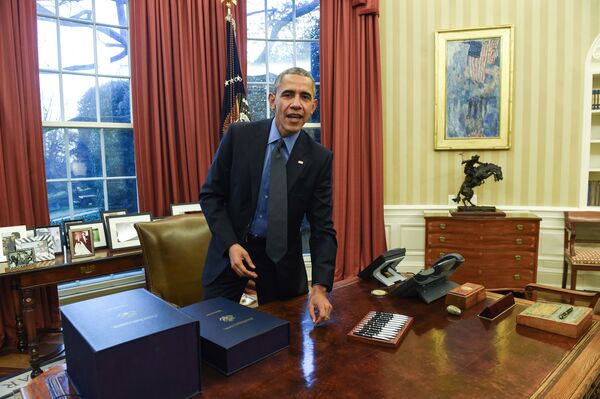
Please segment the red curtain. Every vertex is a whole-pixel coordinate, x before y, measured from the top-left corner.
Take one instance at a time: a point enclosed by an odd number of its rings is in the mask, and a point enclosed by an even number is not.
[[[226,32],[225,21],[226,9],[219,0],[147,0],[130,2],[132,101],[136,160],[140,209],[156,215],[168,215],[170,203],[197,202],[199,190],[219,143],[219,118],[224,89],[226,58]],[[246,64],[246,1],[242,0],[232,10],[237,26],[237,40],[243,72]]]
[[[2,0],[0,6],[0,97],[0,226],[25,225],[30,226],[45,225],[49,223],[42,137],[37,50],[36,1]],[[12,297],[10,277],[0,277],[0,347],[15,344],[15,304]],[[36,317],[38,327],[54,328],[59,326],[58,299],[56,286],[36,291],[37,308]]]
[[[339,246],[335,279],[339,280],[354,276],[386,249],[383,210],[383,149],[381,84],[378,9],[378,0],[366,1],[328,0],[321,2],[321,111],[322,143],[334,151],[333,172],[334,222],[338,235]]]

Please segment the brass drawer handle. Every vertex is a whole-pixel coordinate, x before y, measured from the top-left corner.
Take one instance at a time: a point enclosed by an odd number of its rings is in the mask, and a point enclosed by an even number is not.
[[[81,266],[80,269],[80,273],[85,275],[93,273],[95,270],[95,266],[93,265],[89,265],[87,266]]]
[[[520,261],[522,258],[522,256],[520,255],[515,255],[515,257],[514,257],[516,261]]]
[[[444,243],[446,240],[447,239],[443,236],[439,237],[439,242],[440,242]]]
[[[523,240],[522,238],[518,238],[516,239],[515,240],[516,244],[520,245],[523,244]]]
[[[446,229],[446,225],[445,223],[441,223],[440,222],[439,227],[441,230],[445,230]]]
[[[522,230],[524,229],[524,225],[522,224],[517,224],[516,226],[517,230]]]
[[[521,279],[521,275],[519,274],[514,274],[513,277],[514,280],[519,280]]]

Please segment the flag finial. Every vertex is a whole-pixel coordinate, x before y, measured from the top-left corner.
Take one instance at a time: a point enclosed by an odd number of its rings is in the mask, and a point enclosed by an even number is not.
[[[225,5],[227,8],[227,14],[226,19],[229,20],[231,19],[231,7],[237,5],[237,0],[221,0],[221,3],[225,3]]]

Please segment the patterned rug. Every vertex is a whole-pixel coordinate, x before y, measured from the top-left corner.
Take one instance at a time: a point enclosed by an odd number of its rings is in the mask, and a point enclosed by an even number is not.
[[[30,374],[32,370],[27,370],[27,371],[5,378],[0,381],[0,399],[4,399],[13,398],[13,393],[20,388],[27,384],[31,379]],[[59,364],[66,362],[63,356],[62,358],[58,359],[46,364],[41,367],[43,371],[44,371],[53,366]]]

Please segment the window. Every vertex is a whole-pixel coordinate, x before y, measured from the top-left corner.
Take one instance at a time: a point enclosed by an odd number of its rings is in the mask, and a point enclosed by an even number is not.
[[[320,5],[319,0],[247,0],[247,18],[248,98],[252,119],[257,120],[274,116],[268,105],[268,92],[273,90],[273,84],[278,74],[288,68],[296,66],[301,67],[311,72],[316,82],[316,98],[319,99],[320,88],[319,53],[320,26],[319,22],[320,12]],[[319,105],[310,122],[305,126],[305,130],[320,142],[320,107]]]
[[[128,0],[37,0],[38,48],[44,150],[50,219],[54,224],[71,219],[98,220],[103,209],[126,209],[130,212],[138,212],[137,187],[134,153],[133,127],[131,119],[129,49]]]

